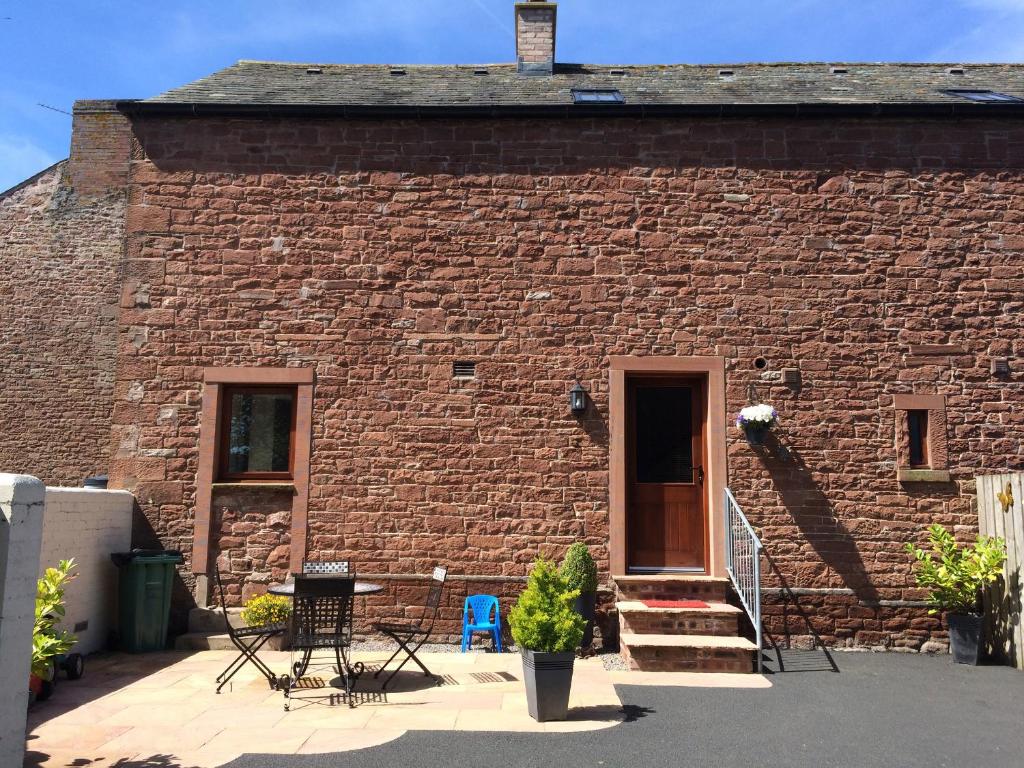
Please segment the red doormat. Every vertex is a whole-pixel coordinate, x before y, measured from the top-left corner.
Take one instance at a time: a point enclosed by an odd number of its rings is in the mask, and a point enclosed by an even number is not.
[[[710,606],[706,602],[698,600],[680,600],[676,601],[668,600],[643,600],[642,602],[646,607],[653,608],[709,608]]]

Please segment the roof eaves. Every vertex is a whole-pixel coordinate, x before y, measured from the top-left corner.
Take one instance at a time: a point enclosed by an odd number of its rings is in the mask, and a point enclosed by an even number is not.
[[[439,104],[433,105],[367,104],[184,102],[153,102],[132,100],[117,102],[116,109],[129,116],[253,117],[330,117],[348,119],[393,119],[537,117],[562,118],[587,117],[782,117],[805,118],[840,117],[1024,117],[1024,103],[917,102],[704,103],[587,105],[573,104],[498,104],[493,105]]]

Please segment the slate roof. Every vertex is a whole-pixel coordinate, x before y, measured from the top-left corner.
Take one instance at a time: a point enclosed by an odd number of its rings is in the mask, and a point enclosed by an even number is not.
[[[1024,65],[1008,64],[793,63],[718,65],[664,65],[624,66],[559,64],[552,76],[519,75],[514,64],[427,66],[345,65],[242,61],[208,76],[140,102],[123,102],[121,106],[137,112],[219,111],[267,109],[271,111],[341,108],[370,111],[572,110],[572,89],[616,88],[624,95],[624,106],[590,105],[590,110],[650,110],[687,108],[697,111],[773,111],[779,107],[819,109],[845,106],[902,108],[926,105],[934,111],[1020,110],[1021,104],[979,104],[945,92],[950,89],[984,89],[1024,98]]]

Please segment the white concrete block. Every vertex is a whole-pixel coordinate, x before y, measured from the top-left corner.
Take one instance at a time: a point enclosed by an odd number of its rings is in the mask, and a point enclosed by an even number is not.
[[[0,689],[3,693],[0,697],[0,766],[21,766],[24,758],[26,725],[36,582],[39,565],[39,545],[41,540],[45,488],[38,479],[23,475],[0,474]]]

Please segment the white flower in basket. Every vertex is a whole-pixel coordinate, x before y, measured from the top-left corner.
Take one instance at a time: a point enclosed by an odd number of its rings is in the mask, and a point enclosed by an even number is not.
[[[750,441],[759,443],[767,432],[776,424],[778,417],[776,409],[767,403],[743,407],[739,413],[736,423],[737,427],[744,431]]]

